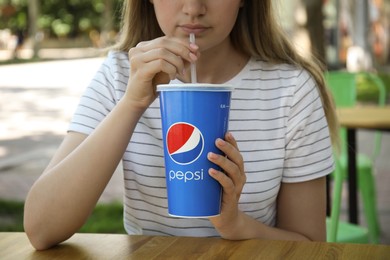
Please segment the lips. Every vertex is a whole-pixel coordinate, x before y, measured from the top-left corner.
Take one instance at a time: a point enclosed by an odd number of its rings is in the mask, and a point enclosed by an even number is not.
[[[207,30],[209,27],[201,25],[193,24],[185,24],[180,26],[181,29],[188,34],[193,33],[196,35],[197,34],[199,34]]]

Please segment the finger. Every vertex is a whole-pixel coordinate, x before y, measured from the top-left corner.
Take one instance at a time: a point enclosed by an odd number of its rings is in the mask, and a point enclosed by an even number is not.
[[[166,49],[162,48],[156,48],[146,51],[141,50],[136,48],[132,48],[129,52],[129,59],[133,61],[133,65],[150,62],[154,60],[161,59],[163,59],[167,61],[177,65],[177,66],[182,65],[183,65],[183,59]]]
[[[189,62],[193,62],[197,60],[199,55],[199,48],[196,44],[188,42],[189,41],[183,41],[183,39],[176,38],[172,38],[162,37],[161,40],[160,44],[172,52]]]
[[[190,62],[196,61],[200,55],[198,51],[198,46],[193,44],[185,43],[189,46],[184,45],[180,42],[171,39],[161,38],[157,38],[159,39],[147,42],[141,42],[134,48],[130,49],[129,54],[129,58],[133,67],[137,66],[140,67],[145,63],[149,62],[155,59],[164,59],[172,64],[177,67],[177,73],[173,76],[180,75],[185,75],[185,70],[190,64]],[[191,52],[192,49],[195,53]]]
[[[231,133],[227,133],[225,136],[226,140],[218,139],[216,141],[216,146],[232,161],[237,165],[239,166],[241,172],[244,173],[243,162],[243,158],[240,152],[239,151],[237,143],[235,139]]]
[[[143,60],[141,60],[145,63],[151,62],[156,60],[160,60],[161,61],[161,65],[165,65],[165,63],[169,63],[170,64],[174,67],[176,68],[172,75],[181,74],[183,74],[184,67],[184,63],[182,58],[169,51],[165,49],[159,48],[161,49],[154,49],[142,55]]]
[[[225,140],[231,144],[237,149],[238,149],[238,145],[234,137],[231,133],[232,132],[227,132],[225,135]]]
[[[148,69],[148,70],[145,74],[146,78],[153,78],[158,74],[162,72],[168,75],[169,79],[175,79],[176,77],[177,72],[177,68],[169,62],[159,59],[161,60],[153,60],[149,62],[145,63],[145,68],[147,65]],[[166,83],[168,82],[159,82],[156,84]]]
[[[176,75],[183,72],[184,68],[183,60],[179,57],[163,49],[154,49],[145,53],[138,51],[134,50],[130,50],[129,54],[130,58],[129,59],[132,71],[144,71],[147,78],[153,78],[155,74],[160,72],[164,72],[168,74],[170,79],[176,78]]]
[[[151,41],[142,42],[138,43],[136,47],[129,54],[129,58],[133,55],[142,54],[151,52],[155,52],[159,58],[163,58],[164,53],[162,50],[164,50],[176,56],[169,56],[173,59],[166,58],[167,61],[173,63],[177,68],[177,73],[169,75],[170,79],[176,78],[178,74],[179,75],[184,76],[191,63],[197,60],[200,56],[199,47],[195,44],[189,42],[178,38],[161,37],[155,39]],[[147,62],[154,58],[152,56],[145,56],[146,60],[141,60],[138,62],[130,62],[135,66],[143,66],[143,62]],[[160,55],[154,49],[160,49]]]
[[[191,44],[180,39],[176,38],[161,37],[147,42],[142,42],[137,45],[143,52],[147,52],[154,49],[163,48],[169,51],[187,61],[192,62],[197,60],[199,55],[199,47],[195,44]]]
[[[241,173],[239,167],[225,156],[224,156],[210,152],[208,155],[208,159],[215,164],[222,168],[224,172],[224,175],[228,177],[234,184],[234,185],[238,187],[238,190],[241,190],[241,186],[242,188],[245,183],[246,179],[246,175]]]
[[[223,188],[224,193],[229,194],[230,194],[233,196],[235,196],[235,186],[233,182],[227,175],[222,172],[212,168],[210,168],[209,171],[208,170],[210,176],[220,183]]]
[[[233,175],[235,173],[239,171],[239,167],[232,161],[227,157],[216,153],[210,152],[209,152],[207,156],[210,161],[219,166],[229,175]]]

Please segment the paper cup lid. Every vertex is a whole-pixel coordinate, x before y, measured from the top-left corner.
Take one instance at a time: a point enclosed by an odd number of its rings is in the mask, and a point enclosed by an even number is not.
[[[182,84],[162,84],[157,86],[157,91],[233,91],[234,89],[235,88],[231,85],[221,84],[198,83],[186,83]]]

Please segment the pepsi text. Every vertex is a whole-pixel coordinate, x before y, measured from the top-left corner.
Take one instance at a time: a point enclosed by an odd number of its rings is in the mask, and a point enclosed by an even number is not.
[[[184,171],[186,172],[180,171],[176,171],[170,170],[169,173],[169,181],[173,181],[175,180],[180,181],[184,181],[184,183],[191,181],[203,181],[204,177],[204,171],[205,170],[201,169],[198,171],[193,172],[191,171]]]

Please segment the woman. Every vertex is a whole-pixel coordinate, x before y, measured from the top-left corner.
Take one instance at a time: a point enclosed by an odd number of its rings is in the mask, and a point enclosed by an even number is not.
[[[238,0],[127,0],[124,4],[121,38],[99,70],[82,97],[66,137],[47,168],[31,189],[25,204],[25,229],[34,247],[44,249],[61,242],[73,235],[85,222],[112,175],[119,161],[123,162],[125,187],[124,208],[125,230],[131,234],[193,236],[218,236],[233,240],[253,238],[300,240],[325,240],[325,185],[325,176],[334,169],[328,126],[332,134],[336,133],[334,110],[318,66],[299,57],[283,35],[275,20],[271,0],[244,1]],[[159,105],[155,89],[157,84],[190,82],[189,66],[190,62],[197,62],[198,82],[225,83],[236,86],[232,98],[229,129],[224,140],[218,139],[216,145],[227,157],[211,154],[208,158],[223,169],[224,173],[211,168],[208,173],[223,186],[222,213],[209,219],[184,219],[168,217],[167,211]],[[196,44],[189,44],[188,37],[191,32],[196,35]]]

